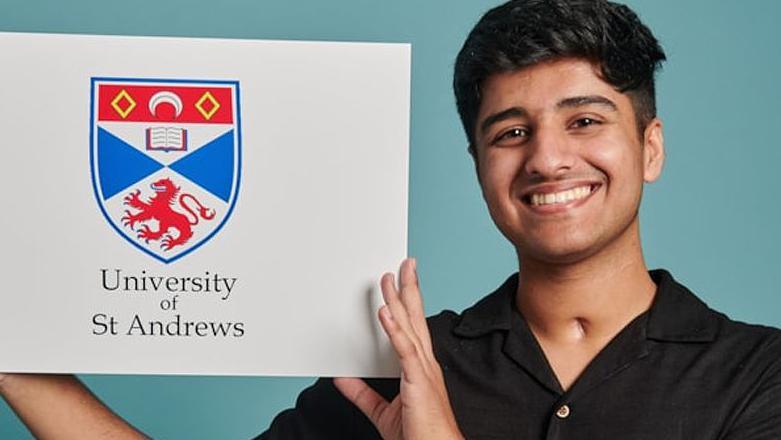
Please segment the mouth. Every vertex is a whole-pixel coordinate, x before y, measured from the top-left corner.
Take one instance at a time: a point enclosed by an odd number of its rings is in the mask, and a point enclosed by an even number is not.
[[[533,190],[523,196],[522,199],[524,203],[533,207],[559,206],[572,205],[579,201],[586,199],[592,194],[598,190],[601,185],[597,183],[585,184],[557,191]]]

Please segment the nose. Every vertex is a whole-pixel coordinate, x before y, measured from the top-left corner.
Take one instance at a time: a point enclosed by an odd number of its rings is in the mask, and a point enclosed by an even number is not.
[[[528,176],[546,179],[555,179],[572,170],[575,162],[575,155],[564,130],[545,124],[540,124],[535,131],[527,145],[524,169]]]

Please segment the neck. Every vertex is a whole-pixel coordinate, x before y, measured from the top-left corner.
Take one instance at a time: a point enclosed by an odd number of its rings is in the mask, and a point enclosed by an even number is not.
[[[573,263],[561,264],[542,263],[522,256],[523,264],[515,303],[537,337],[542,340],[564,343],[593,342],[598,345],[606,343],[633,319],[650,307],[656,288],[648,273],[642,255],[639,238],[639,228],[636,221],[628,230],[625,238],[592,256]]]

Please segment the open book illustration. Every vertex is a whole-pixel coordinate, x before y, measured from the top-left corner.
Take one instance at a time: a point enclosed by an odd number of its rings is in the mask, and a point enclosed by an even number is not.
[[[187,130],[182,128],[174,127],[151,127],[146,129],[146,150],[169,151],[187,151]]]

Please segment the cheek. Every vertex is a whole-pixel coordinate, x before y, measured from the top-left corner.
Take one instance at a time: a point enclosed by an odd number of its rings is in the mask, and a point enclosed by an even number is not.
[[[591,150],[590,163],[602,173],[607,182],[604,194],[606,211],[614,221],[623,222],[635,216],[639,205],[643,183],[643,163],[641,151],[641,146],[633,143],[618,143],[613,145],[605,144],[600,147],[596,147]]]
[[[635,185],[643,182],[643,163],[640,145],[636,145],[631,143],[623,143],[615,144],[599,142],[589,145],[589,163],[604,175],[608,180],[609,185],[608,190],[614,189],[625,190],[627,185]]]
[[[480,158],[478,167],[480,175],[481,190],[491,217],[499,228],[504,232],[507,225],[515,223],[517,219],[517,201],[514,195],[514,185],[519,172],[520,164],[520,158],[516,157],[509,150],[497,151]]]
[[[479,163],[479,171],[481,178],[481,185],[484,196],[491,205],[502,202],[512,195],[513,183],[519,171],[520,158],[515,157],[510,151],[495,150],[490,153],[483,156]]]

